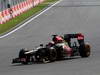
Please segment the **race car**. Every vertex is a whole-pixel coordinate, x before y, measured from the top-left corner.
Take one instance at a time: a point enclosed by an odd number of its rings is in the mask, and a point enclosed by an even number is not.
[[[39,47],[36,48],[31,50],[22,49],[20,50],[18,58],[14,58],[12,61],[13,64],[16,63],[29,64],[27,63],[41,62],[45,63],[52,62],[58,60],[60,60],[66,58],[71,58],[75,56],[80,56],[86,58],[84,57],[89,57],[91,52],[90,49],[91,48],[90,45],[84,42],[84,35],[82,33],[78,33],[76,34],[65,34],[62,36],[57,35],[53,35],[52,39],[53,40],[45,45],[41,44],[40,43]]]
[[[40,44],[39,47],[36,48],[31,50],[26,50],[28,49],[22,48],[19,52],[19,53],[18,57],[13,59],[12,61],[13,65],[15,63],[20,63],[25,64],[37,62],[41,62],[45,63],[55,61],[56,59],[56,51],[53,47],[49,47],[48,49],[48,47],[44,47],[43,44]]]

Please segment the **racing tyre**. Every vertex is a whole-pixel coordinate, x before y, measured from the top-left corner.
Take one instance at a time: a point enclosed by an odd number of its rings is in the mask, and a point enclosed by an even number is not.
[[[56,60],[57,58],[57,51],[55,49],[51,49],[50,52],[50,62],[52,62]]]
[[[19,54],[19,58],[24,58],[24,61],[20,63],[24,64],[28,64],[28,60],[26,55],[24,54],[25,52],[25,50],[20,50]]]
[[[35,56],[36,60],[40,62],[47,63],[49,62],[49,52],[47,48],[42,48],[40,49],[39,49]]]
[[[83,47],[80,47],[79,53],[80,52],[80,55],[81,57],[84,57],[84,58],[89,57],[91,53],[91,50],[90,50],[91,48],[89,44],[86,44],[84,45],[84,48]],[[83,48],[83,49],[82,49]]]

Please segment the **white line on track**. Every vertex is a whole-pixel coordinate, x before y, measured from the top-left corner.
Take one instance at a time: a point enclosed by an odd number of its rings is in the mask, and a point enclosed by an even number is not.
[[[0,36],[0,39],[5,37],[13,33],[19,29],[23,27],[29,23],[33,20],[37,18],[37,17],[41,15],[50,9],[54,6],[61,2],[63,0],[60,0],[58,1],[43,11],[39,14],[32,18],[26,22],[22,24],[22,25],[8,33],[2,36]]]

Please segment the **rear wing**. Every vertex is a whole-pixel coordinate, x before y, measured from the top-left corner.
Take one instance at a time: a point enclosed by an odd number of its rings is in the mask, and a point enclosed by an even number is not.
[[[76,38],[78,41],[79,45],[84,45],[84,35],[81,33],[77,33],[75,34],[64,34],[64,39],[67,43],[68,41],[69,46],[71,46],[71,41],[70,43],[71,39]]]

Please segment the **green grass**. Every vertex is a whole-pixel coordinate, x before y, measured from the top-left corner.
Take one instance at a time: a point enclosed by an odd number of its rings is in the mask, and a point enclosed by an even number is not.
[[[8,31],[12,28],[14,27],[29,17],[35,14],[40,11],[44,8],[49,4],[53,2],[57,1],[59,0],[46,0],[46,1],[33,8],[32,8],[25,12],[21,14],[21,15],[16,17],[4,24],[1,24],[0,27],[0,34],[4,33]]]

